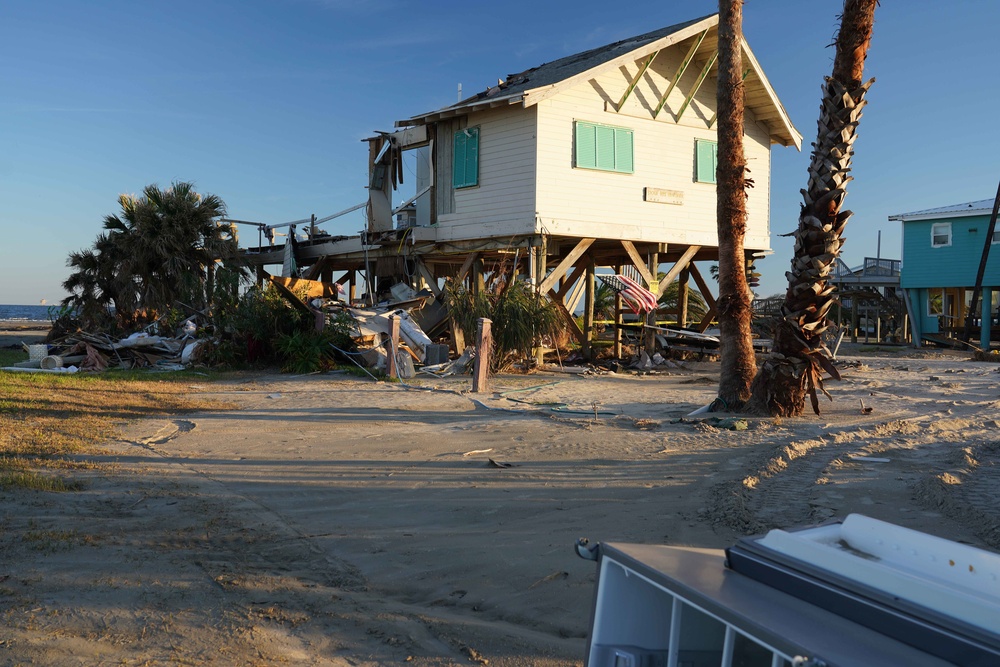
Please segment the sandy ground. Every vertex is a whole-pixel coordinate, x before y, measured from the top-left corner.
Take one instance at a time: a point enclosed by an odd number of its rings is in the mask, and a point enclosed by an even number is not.
[[[413,381],[410,387],[335,375],[301,377],[255,376],[225,384],[191,384],[191,393],[237,403],[240,410],[130,424],[78,494],[3,493],[0,659],[4,664],[383,665],[581,665],[595,578],[595,565],[573,555],[576,538],[722,548],[745,534],[857,512],[978,546],[1000,547],[1000,440],[998,366],[966,361],[965,355],[937,352],[843,356],[844,382],[830,384],[835,397],[820,417],[749,421],[746,431],[679,418],[714,398],[718,364],[692,361],[685,368],[648,376],[540,374],[497,378],[494,393],[473,396],[468,378]]]
[[[28,344],[39,344],[43,342],[51,327],[49,322],[29,321],[16,321],[0,320],[0,348],[15,347],[19,348],[21,343]]]

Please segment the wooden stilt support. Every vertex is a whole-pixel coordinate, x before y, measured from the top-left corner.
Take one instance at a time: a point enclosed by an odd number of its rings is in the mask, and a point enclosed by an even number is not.
[[[475,360],[472,393],[483,393],[489,390],[488,381],[490,358],[492,351],[491,319],[479,317],[477,331],[477,351]]]
[[[594,357],[592,346],[594,322],[595,286],[596,269],[594,259],[588,256],[587,261],[585,279],[584,332],[584,342],[582,352],[585,359],[592,361]]]
[[[855,345],[858,341],[858,328],[859,324],[858,309],[858,300],[856,295],[851,298],[852,303],[851,322],[851,342]]]
[[[678,314],[677,323],[680,328],[684,328],[687,326],[689,302],[689,287],[690,269],[686,268],[680,272],[678,281],[679,285],[678,300]]]
[[[615,359],[621,359],[622,355],[622,331],[621,327],[622,323],[622,300],[620,295],[616,291],[614,302],[614,320],[615,324],[614,331],[614,341],[613,354]],[[616,265],[614,268],[616,274],[621,274],[621,265]]]
[[[648,268],[648,279],[649,289],[658,300],[662,291],[659,283],[657,279],[659,259],[657,253],[653,252],[647,256]],[[644,330],[644,343],[645,351],[651,359],[656,350],[656,331],[652,328],[648,328]],[[653,327],[657,326],[657,309],[655,308],[646,315],[646,323],[648,327]]]
[[[531,268],[534,272],[532,275],[533,284],[538,289],[544,281],[547,270],[547,240],[545,236],[542,236],[538,246],[531,246],[532,257]],[[540,368],[544,366],[544,345],[539,345],[535,352],[536,360],[536,366]],[[547,293],[540,290],[537,293],[541,299]],[[561,303],[561,299],[553,296],[552,301]]]
[[[399,378],[397,360],[397,353],[399,345],[400,325],[400,318],[394,314],[389,317],[390,326],[389,339],[386,347],[387,357],[387,375],[391,378]]]

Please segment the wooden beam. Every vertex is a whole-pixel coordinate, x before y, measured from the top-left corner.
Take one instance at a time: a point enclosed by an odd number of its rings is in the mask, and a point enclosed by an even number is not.
[[[483,393],[489,390],[489,372],[490,358],[492,351],[492,346],[491,320],[487,318],[479,318],[477,322],[477,331],[476,354],[472,385],[472,393]]]
[[[703,333],[710,327],[713,320],[715,319],[717,312],[715,305],[713,304],[697,328],[698,333]]]
[[[698,287],[705,301],[709,308],[714,310],[716,307],[716,300],[699,270],[694,262],[690,262],[688,268]]]
[[[576,262],[589,248],[594,243],[596,239],[592,238],[585,238],[580,240],[576,246],[552,271],[542,282],[539,288],[539,293],[548,293],[559,279],[563,277],[569,268],[573,266]]]
[[[567,274],[566,278],[562,282],[557,292],[561,298],[565,299],[566,296],[570,291],[574,284],[576,284],[582,274],[587,268],[583,265],[579,265],[574,267],[571,272]]]
[[[656,331],[652,327],[657,327],[657,313],[659,305],[659,299],[662,292],[655,278],[647,282],[648,288],[654,295],[658,305],[646,314],[646,323],[647,327],[644,332],[644,346],[647,354],[650,358],[656,353]],[[648,271],[651,276],[657,275],[659,263],[659,256],[657,252],[651,252],[648,256]]]
[[[658,104],[653,113],[654,120],[665,104],[668,98],[692,61],[698,49],[709,32],[707,29],[697,37],[683,60],[679,66],[671,82],[666,91],[662,96]]]
[[[396,315],[389,315],[390,329],[388,335],[386,374],[391,378],[399,378],[397,353],[399,348],[400,326],[400,317]]]
[[[479,252],[471,252],[466,258],[455,278],[457,284],[463,282],[466,276],[479,256]]]
[[[625,102],[634,90],[639,81],[659,52],[658,50],[652,53],[641,66],[627,88],[621,99],[615,107],[616,111],[620,111]]]
[[[680,328],[685,328],[687,323],[689,300],[688,289],[690,274],[690,269],[686,268],[680,272],[679,281],[678,303],[677,314],[677,321]]]
[[[670,283],[674,281],[683,269],[688,266],[692,259],[702,247],[700,246],[690,246],[678,260],[659,283],[658,288],[658,294],[662,294]]]
[[[614,341],[613,354],[616,359],[620,359],[622,355],[622,299],[620,294],[616,292],[614,302],[614,319],[615,323],[614,330]],[[617,265],[614,267],[616,275],[621,273],[621,266]]]
[[[563,302],[553,290],[549,290],[548,294],[552,302],[563,317],[571,333],[582,346],[585,341],[585,336],[583,331],[579,326],[572,314],[568,310]]]
[[[422,259],[418,258],[416,261],[416,267],[419,274],[428,285],[435,297],[439,297],[441,294],[441,290],[436,279],[425,264]]]
[[[675,123],[679,121],[695,96],[718,58],[718,50],[716,50],[703,68],[701,73],[695,84],[689,92],[684,102],[676,116]]]
[[[583,345],[582,351],[584,358],[589,361],[593,361],[593,350],[592,346],[594,325],[594,310],[596,274],[596,267],[592,257],[588,257],[586,262],[585,287],[584,322],[584,333],[585,341]]]
[[[581,279],[576,282],[575,287],[570,293],[568,298],[564,300],[567,309],[571,312],[575,312],[581,298],[585,291],[586,285],[586,279]],[[585,265],[581,267],[584,273],[586,273],[587,268]]]
[[[647,286],[652,286],[655,281],[655,278],[647,267],[646,263],[636,249],[632,242],[625,240],[620,240],[621,244],[631,259],[634,266],[646,282]]]

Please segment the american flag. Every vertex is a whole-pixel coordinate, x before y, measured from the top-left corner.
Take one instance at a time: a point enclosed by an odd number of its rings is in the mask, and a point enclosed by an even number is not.
[[[620,274],[607,276],[603,275],[598,276],[601,280],[622,297],[631,310],[636,313],[654,311],[657,306],[657,300],[654,294],[629,277]]]

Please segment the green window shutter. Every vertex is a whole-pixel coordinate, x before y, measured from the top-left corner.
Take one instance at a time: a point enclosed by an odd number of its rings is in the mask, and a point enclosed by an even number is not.
[[[706,183],[716,183],[717,157],[717,142],[702,140],[696,140],[696,181]]]
[[[621,172],[634,173],[633,160],[633,131],[616,127],[615,132],[615,170]]]
[[[634,172],[633,141],[633,130],[577,121],[575,125],[575,167],[629,173]]]
[[[614,128],[603,126],[596,126],[596,132],[597,154],[597,169],[611,171],[615,171],[615,132]]]
[[[597,141],[596,139],[597,129],[595,125],[587,123],[576,122],[576,157],[575,166],[579,168],[587,168],[592,169],[597,168]]]
[[[453,188],[460,188],[478,185],[478,151],[479,127],[457,131],[454,136],[453,163]]]

